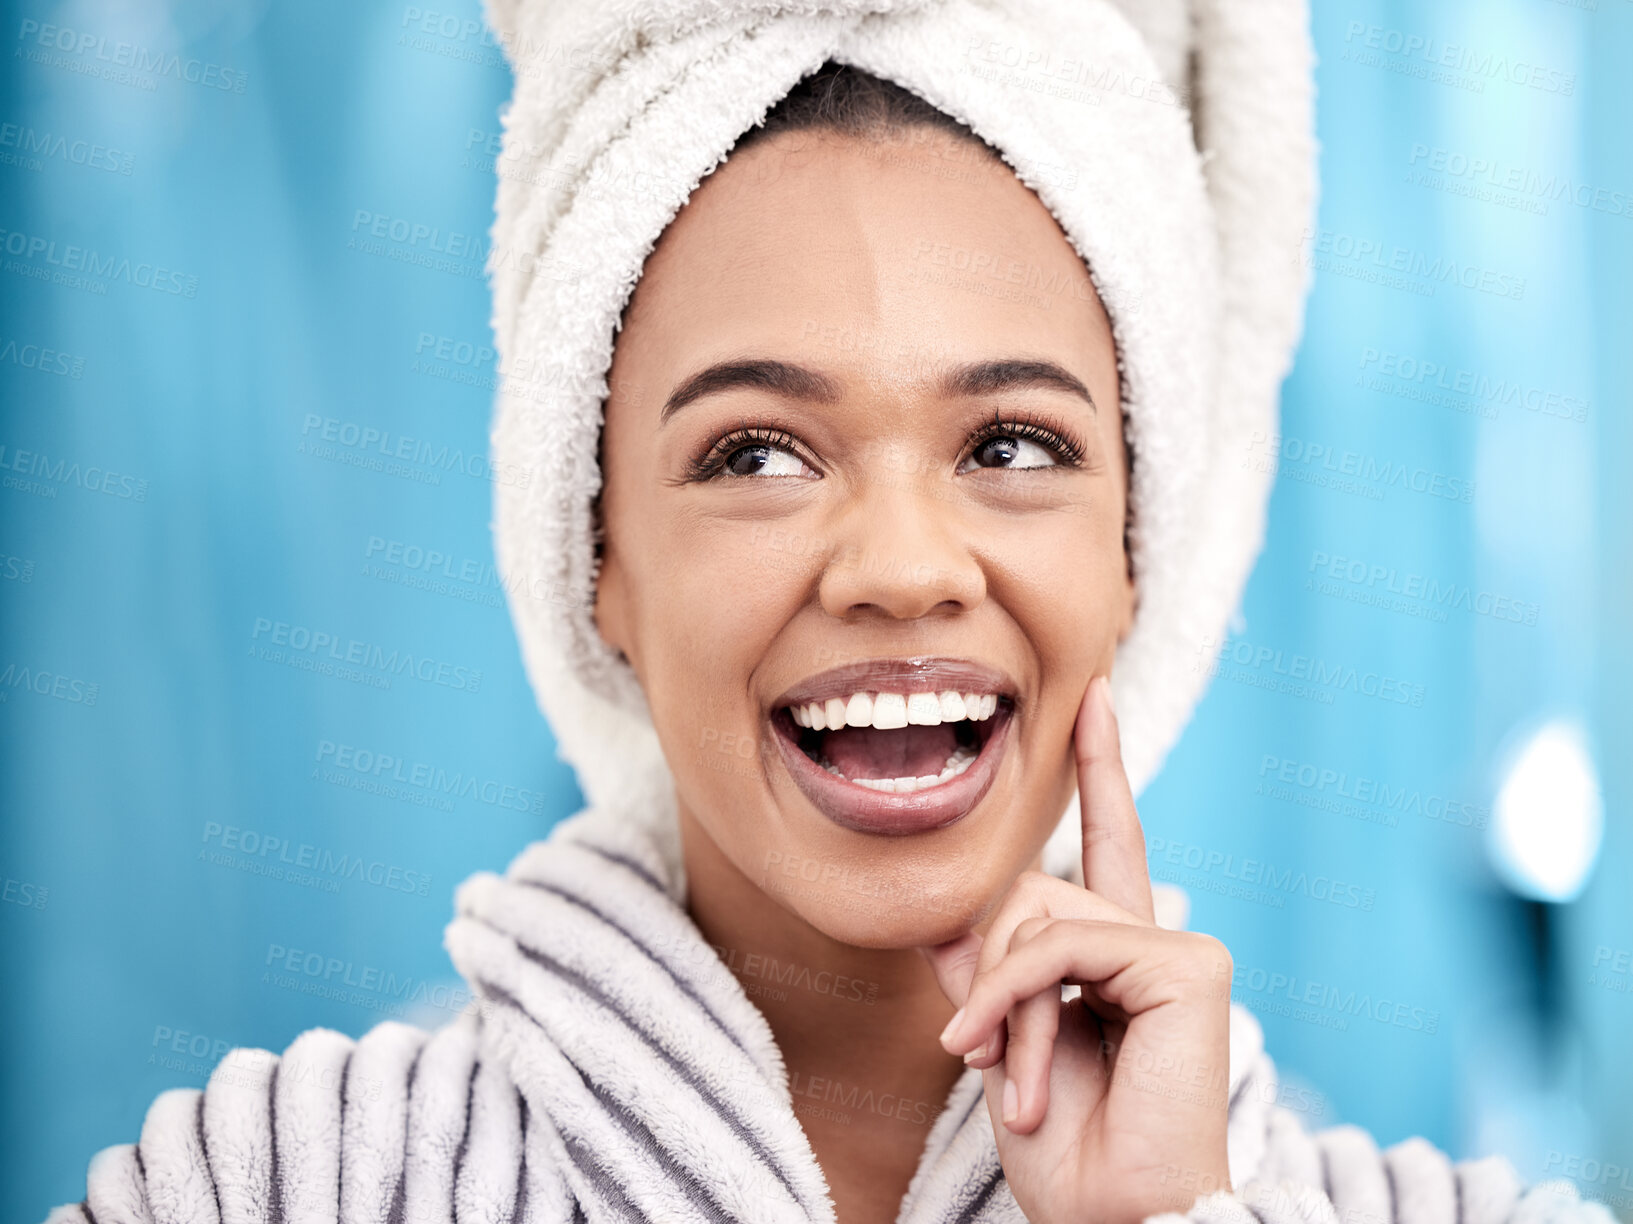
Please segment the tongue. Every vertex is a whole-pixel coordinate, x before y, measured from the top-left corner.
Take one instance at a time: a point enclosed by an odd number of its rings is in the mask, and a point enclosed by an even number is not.
[[[849,727],[825,732],[821,754],[847,777],[868,779],[914,777],[940,774],[958,745],[953,725],[944,723],[936,726],[910,725],[901,729],[884,730],[862,727]]]

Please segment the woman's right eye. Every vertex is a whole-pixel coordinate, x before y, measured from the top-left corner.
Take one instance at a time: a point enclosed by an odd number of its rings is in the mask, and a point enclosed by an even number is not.
[[[781,427],[745,424],[715,440],[706,451],[688,463],[686,479],[695,482],[706,482],[721,478],[788,477],[820,478],[820,473],[801,457],[801,447],[794,435]]]

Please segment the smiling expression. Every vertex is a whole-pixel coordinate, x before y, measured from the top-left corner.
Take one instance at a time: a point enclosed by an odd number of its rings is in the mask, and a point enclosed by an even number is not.
[[[1086,268],[1044,205],[998,159],[946,132],[931,139],[961,145],[957,174],[931,173],[863,138],[807,132],[783,134],[737,152],[699,186],[650,255],[617,339],[603,430],[597,625],[638,674],[675,782],[692,889],[732,871],[832,938],[867,947],[903,947],[967,930],[1037,858],[1075,788],[1070,733],[1090,677],[1108,672],[1135,605],[1124,545],[1126,473],[1114,339]]]

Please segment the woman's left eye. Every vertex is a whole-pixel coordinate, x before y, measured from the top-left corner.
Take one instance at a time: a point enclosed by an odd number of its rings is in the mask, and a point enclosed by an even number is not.
[[[1032,440],[1009,435],[999,435],[990,438],[977,445],[966,462],[957,470],[964,472],[983,467],[992,468],[1021,469],[1051,466],[1060,463],[1060,459],[1046,447]]]
[[[804,461],[790,450],[772,443],[759,442],[739,447],[728,454],[721,466],[722,474],[741,477],[752,476],[798,476],[809,470]]]

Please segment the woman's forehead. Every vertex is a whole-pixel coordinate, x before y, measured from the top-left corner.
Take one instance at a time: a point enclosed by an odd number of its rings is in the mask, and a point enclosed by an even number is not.
[[[829,134],[794,133],[747,148],[703,181],[649,257],[618,340],[615,364],[623,378],[684,378],[706,353],[804,357],[824,366],[901,378],[905,368],[929,372],[960,362],[1025,354],[1054,357],[1083,377],[1104,361],[1114,365],[1110,329],[1086,268],[1045,206],[1003,163],[989,156],[941,160],[883,156],[891,147]]]

